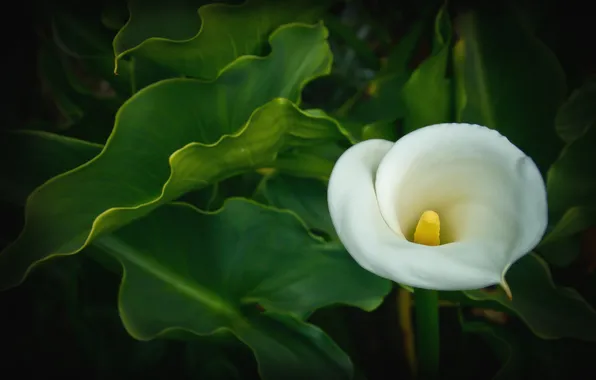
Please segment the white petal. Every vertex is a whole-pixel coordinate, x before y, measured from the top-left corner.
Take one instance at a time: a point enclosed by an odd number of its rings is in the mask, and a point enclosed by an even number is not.
[[[400,283],[416,287],[444,290],[471,289],[483,287],[500,282],[502,272],[514,261],[536,245],[544,232],[546,225],[546,198],[543,181],[533,162],[496,132],[478,126],[462,125],[438,125],[421,129],[406,136],[394,144],[383,140],[371,140],[360,143],[347,150],[337,162],[330,179],[328,194],[331,217],[342,243],[360,265],[373,273]],[[405,239],[404,234],[410,234],[423,210],[433,209],[441,215],[442,238],[447,237],[458,241],[435,247],[428,247],[412,243]]]

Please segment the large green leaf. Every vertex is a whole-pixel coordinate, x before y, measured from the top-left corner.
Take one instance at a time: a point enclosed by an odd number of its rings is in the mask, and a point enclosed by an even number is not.
[[[473,301],[490,301],[498,303],[504,309],[514,313],[525,322],[536,335],[545,339],[570,338],[591,341],[596,341],[596,312],[574,289],[558,287],[554,284],[547,264],[536,254],[532,253],[525,256],[514,264],[507,272],[506,279],[511,289],[513,299],[509,300],[504,292],[500,289],[492,291],[482,290],[470,290],[461,292]],[[483,306],[489,307],[491,302]]]
[[[98,155],[103,146],[79,140],[41,131],[15,131],[5,134],[0,140],[0,171],[2,175],[0,179],[0,199],[19,205],[24,205],[27,197],[35,188],[51,178],[57,175],[73,169],[83,164]]]
[[[378,306],[390,288],[390,283],[361,269],[341,246],[330,246],[310,236],[302,222],[290,213],[267,207],[242,199],[231,199],[226,202],[223,209],[213,213],[203,213],[187,204],[180,203],[164,205],[150,215],[99,239],[95,243],[122,262],[124,272],[119,299],[121,316],[129,333],[137,339],[148,340],[174,329],[183,329],[203,336],[226,329],[231,331],[254,350],[264,377],[271,378],[285,370],[307,378],[319,378],[326,370],[332,378],[340,378],[351,369],[349,359],[318,329],[282,313],[299,314],[335,303],[346,303],[369,309]],[[269,313],[256,314],[256,304],[264,307]]]
[[[144,2],[132,1],[130,5],[131,17],[129,23],[120,30],[113,43],[117,66],[122,58],[129,56],[142,61],[149,61],[162,68],[161,77],[184,76],[206,79],[213,79],[229,64],[240,56],[251,55],[261,55],[265,52],[267,37],[279,26],[292,22],[316,22],[330,1],[285,1],[283,8],[275,0],[250,0],[239,6],[224,4],[210,4],[199,7],[197,19],[188,20],[197,14],[190,12],[190,8],[197,6],[199,2],[175,2],[178,6],[171,8],[170,3],[157,6]],[[162,25],[161,12],[167,8],[166,19],[181,18],[181,27],[174,32],[170,22],[167,27]],[[191,34],[193,28],[197,34],[190,38],[185,38]],[[197,28],[200,20],[200,30]]]
[[[281,155],[275,162],[275,169],[276,169],[282,172],[301,177],[324,179],[328,180],[334,165],[334,161],[329,160],[308,149],[303,150],[298,150]]]
[[[555,159],[562,146],[554,128],[555,114],[565,95],[566,85],[564,73],[553,53],[526,28],[521,25],[514,12],[509,9],[501,7],[502,3],[495,3],[477,10],[463,12],[457,16],[456,26],[459,39],[454,49],[453,61],[457,84],[457,121],[480,124],[497,130],[532,158],[544,173]]]
[[[340,144],[347,141],[340,141],[336,142],[329,142],[301,147],[289,150],[279,155],[272,169],[298,177],[309,178],[314,178],[326,181],[328,180],[335,163],[345,150]]]
[[[276,175],[266,179],[262,188],[263,194],[269,203],[277,208],[290,210],[298,215],[305,223],[309,228],[324,232],[329,236],[333,238],[337,238],[337,236],[330,217],[327,200],[327,186],[323,181],[315,179],[299,178],[290,176]]]
[[[404,131],[407,133],[422,127],[439,123],[452,121],[452,80],[446,76],[450,56],[452,32],[450,18],[444,5],[439,11],[435,19],[433,45],[433,53],[419,65],[405,84],[402,93],[402,99],[406,109],[406,113],[404,121]]]
[[[272,164],[279,151],[289,146],[299,146],[339,138],[337,126],[331,119],[307,115],[296,108],[291,101],[298,101],[303,84],[311,78],[328,72],[331,61],[324,27],[295,24],[280,28],[272,37],[273,53],[266,59],[248,57],[240,59],[213,82],[184,79],[167,80],[142,90],[120,109],[113,132],[101,153],[89,163],[47,182],[29,197],[26,212],[26,225],[19,239],[0,254],[0,289],[21,282],[30,265],[51,255],[75,253],[96,236],[142,216],[162,204],[178,197],[188,191],[198,189],[244,171]]]

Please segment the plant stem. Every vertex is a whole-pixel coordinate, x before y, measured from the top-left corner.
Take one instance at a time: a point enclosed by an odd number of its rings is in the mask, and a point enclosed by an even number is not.
[[[399,322],[403,338],[403,342],[406,359],[413,378],[417,378],[417,366],[415,338],[411,312],[412,312],[412,296],[410,292],[398,286],[397,300],[399,313]]]
[[[438,293],[434,290],[420,289],[416,288],[414,292],[416,331],[416,344],[418,364],[418,373],[421,379],[438,379],[439,375],[439,357],[440,353],[439,320],[439,306]]]

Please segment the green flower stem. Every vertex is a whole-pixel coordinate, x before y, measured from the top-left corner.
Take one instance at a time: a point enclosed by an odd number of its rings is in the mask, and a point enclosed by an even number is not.
[[[416,331],[416,343],[418,366],[418,373],[421,379],[437,379],[439,374],[440,337],[439,336],[439,305],[438,292],[434,290],[420,289],[416,288],[414,292]]]

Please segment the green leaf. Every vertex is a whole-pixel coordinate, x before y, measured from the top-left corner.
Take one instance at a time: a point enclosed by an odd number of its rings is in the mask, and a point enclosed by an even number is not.
[[[513,298],[511,302],[500,288],[494,291],[478,290],[470,290],[461,292],[471,299],[478,301],[494,301],[513,312],[526,323],[535,335],[545,339],[572,338],[589,341],[596,341],[596,312],[574,289],[558,287],[554,284],[547,264],[537,254],[531,253],[518,260],[507,272],[506,278],[511,290]]]
[[[391,74],[371,81],[366,91],[357,95],[352,101],[354,103],[346,114],[341,110],[337,113],[340,119],[348,137],[353,144],[375,136],[392,140],[397,140],[396,126],[394,122],[405,115],[406,111],[401,101],[401,91],[408,77],[406,74]],[[350,104],[343,106],[348,107]]]
[[[259,363],[259,371],[263,379],[297,379],[313,378],[336,379],[340,380],[353,378],[353,364],[347,355],[319,328],[283,314],[267,313],[260,317],[249,319],[250,328],[243,327],[237,330],[238,337],[252,348]]]
[[[201,19],[198,14],[198,8],[209,2],[205,0],[176,0],[165,3],[150,3],[139,0],[128,0],[128,21],[122,27],[113,41],[114,52],[116,56],[136,47],[150,38],[158,38],[172,40],[187,40],[196,35],[201,26]]]
[[[362,136],[363,140],[376,139],[383,139],[391,141],[398,141],[396,140],[402,136],[398,131],[399,129],[399,122],[387,122],[381,121],[366,125],[365,126],[362,131]]]
[[[376,76],[365,88],[357,93],[339,108],[337,114],[349,139],[353,143],[369,139],[377,138],[395,141],[400,137],[397,121],[406,115],[406,108],[402,98],[402,91],[412,72],[408,64],[412,57],[413,52],[432,13],[426,12],[422,19],[417,21],[390,52],[386,64]]]
[[[436,34],[437,21],[435,12],[437,7],[435,2],[431,2],[423,5],[419,8],[420,15],[417,20],[413,20],[407,33],[399,39],[398,43],[389,52],[385,66],[381,70],[381,75],[386,74],[410,75],[412,71],[412,65],[415,58],[416,49],[421,47],[421,42],[424,43],[424,36],[427,31],[429,26],[434,26],[433,30]],[[443,47],[443,39],[442,37],[434,41],[434,54]],[[442,35],[448,35],[443,32],[448,31],[449,25],[445,24],[446,28],[442,31],[438,31]],[[403,14],[398,22],[403,22]],[[444,11],[440,8],[439,15]],[[440,20],[441,23],[446,20]]]
[[[0,140],[0,171],[2,175],[0,179],[0,199],[19,205],[24,205],[28,195],[36,188],[51,178],[83,164],[98,155],[101,150],[101,145],[91,143],[42,131],[14,131],[9,133],[5,133]]]
[[[279,155],[274,165],[274,169],[294,176],[308,178],[314,178],[327,181],[337,160],[345,150],[336,142],[328,142],[321,144],[314,144],[310,146],[299,147],[283,153]]]
[[[163,69],[161,80],[166,76],[187,76],[204,79],[214,79],[228,65],[239,57],[249,55],[261,55],[265,52],[267,38],[276,28],[291,22],[315,22],[326,8],[328,1],[285,1],[283,8],[274,0],[250,0],[239,6],[224,4],[211,4],[200,7],[195,22],[189,23],[188,18],[197,14],[189,11],[195,3],[176,6],[170,10],[170,3],[159,7],[140,2],[131,2],[131,21],[118,33],[113,42],[116,64],[124,57],[130,56],[140,60],[150,61]],[[181,17],[182,30],[173,31],[169,22],[163,23],[160,8],[169,9],[171,18]],[[186,39],[197,26],[200,20],[201,27],[194,37]],[[136,23],[137,13],[144,15]],[[152,36],[142,42],[143,37]]]
[[[547,189],[550,220],[556,221],[554,228],[544,239],[549,241],[571,235],[593,225],[596,221],[596,175],[594,168],[596,161],[596,128],[591,127],[585,133],[566,146],[558,159],[549,169],[547,179]]]
[[[288,152],[279,156],[274,165],[276,170],[296,176],[300,177],[313,178],[328,180],[334,165],[334,162],[321,157],[319,155],[308,152],[297,150],[299,151]]]
[[[293,212],[301,218],[309,228],[324,232],[334,239],[337,238],[331,219],[329,212],[327,200],[327,188],[326,184],[319,180],[293,177],[289,176],[276,175],[266,179],[262,189],[263,193],[269,204],[277,208],[289,210]]]
[[[121,147],[122,152],[107,154],[109,145],[92,161],[74,170],[47,182],[29,197],[27,204],[27,222],[21,236],[0,255],[3,286],[14,286],[21,282],[30,265],[53,255],[76,253],[97,236],[145,215],[157,207],[191,190],[201,188],[241,172],[269,164],[284,145],[304,144],[305,132],[310,130],[311,136],[325,138],[325,121],[307,117],[286,100],[280,99],[269,103],[257,111],[243,130],[236,135],[223,137],[217,144],[211,145],[192,143],[177,151],[170,158],[172,171],[168,178],[167,165],[146,166],[148,160],[144,151],[137,151],[146,161],[132,161],[117,171],[122,157],[127,158],[131,156],[126,144]],[[151,168],[156,177],[148,176],[147,168]],[[139,169],[131,169],[136,164]]]
[[[442,6],[436,17],[433,44],[433,53],[419,65],[405,84],[402,93],[402,99],[407,110],[404,121],[404,131],[408,133],[424,126],[451,121],[452,117],[452,81],[447,76],[447,70],[450,57],[451,43],[451,25],[446,7]]]
[[[386,74],[410,74],[409,64],[416,47],[419,43],[428,21],[432,19],[432,13],[427,11],[421,18],[413,23],[409,31],[403,36],[395,47],[391,49],[387,57],[386,65],[381,69],[381,73]]]
[[[212,310],[204,316],[214,314],[230,315],[238,306],[259,304],[269,311],[299,314],[337,303],[347,304],[368,310],[376,308],[390,289],[391,283],[362,269],[340,245],[326,243],[308,234],[305,225],[292,213],[268,207],[240,198],[230,198],[218,212],[202,212],[188,204],[178,203],[165,205],[155,210],[152,214],[97,240],[95,244],[114,255],[123,263],[126,274],[125,280],[131,280],[137,274],[150,275],[144,285],[133,289],[151,291],[151,283],[170,283],[185,301],[189,297],[202,301],[201,307]],[[144,313],[132,307],[122,311],[125,316],[133,314],[140,318]],[[161,311],[157,304],[149,303],[146,307],[153,307],[156,312],[175,312],[174,307]],[[131,297],[129,301],[135,304],[143,303],[143,297]],[[180,249],[172,249],[172,245],[180,245]],[[122,286],[122,296],[127,289]],[[154,290],[164,290],[162,285]],[[185,262],[194,263],[187,267]],[[202,232],[198,237],[196,231]]]
[[[369,44],[359,36],[354,28],[345,24],[341,19],[342,18],[332,14],[325,15],[324,21],[330,31],[331,36],[344,43],[350,48],[352,49],[358,59],[367,67],[373,70],[379,70],[380,66],[379,58],[376,55]]]
[[[523,361],[524,357],[521,349],[514,334],[505,328],[481,322],[465,322],[461,324],[463,332],[475,334],[483,338],[491,348],[502,364],[502,366],[499,370],[491,379],[495,380],[523,379]]]
[[[558,242],[561,240],[568,238],[593,226],[596,220],[596,206],[592,205],[593,206],[579,207],[571,207],[557,222],[554,227],[545,237],[540,244],[545,245]]]
[[[591,106],[596,94],[596,81],[591,80],[574,92],[560,109],[557,115],[557,132],[568,143],[557,160],[550,168],[547,174],[547,189],[549,209],[549,219],[555,223],[553,227],[542,241],[541,245],[546,245],[566,239],[596,224],[596,178],[593,167],[596,162],[596,153],[594,149],[596,142],[596,113]]]
[[[456,24],[459,40],[454,48],[453,61],[457,85],[457,121],[462,122],[480,124],[497,130],[532,158],[544,173],[556,158],[562,146],[554,128],[555,114],[565,95],[566,89],[565,75],[554,54],[526,28],[521,25],[514,12],[501,7],[501,3],[473,11],[464,12],[458,15]]]
[[[566,222],[558,225],[563,234],[559,234],[556,230],[551,231],[535,250],[550,264],[560,267],[565,267],[570,265],[579,257],[581,250],[581,241],[580,236],[568,233],[573,231],[573,228],[569,229],[566,225]],[[571,216],[571,220],[579,221],[575,217]]]
[[[304,225],[293,214],[267,207],[242,199],[229,199],[218,213],[206,213],[182,203],[164,205],[146,217],[123,227],[112,234],[98,239],[95,243],[122,262],[125,273],[120,290],[119,307],[124,324],[131,335],[137,339],[148,340],[174,329],[182,329],[200,335],[212,334],[223,329],[231,331],[254,350],[263,376],[271,378],[284,368],[290,367],[305,379],[321,371],[330,371],[329,375],[351,371],[349,360],[320,330],[283,313],[299,314],[335,303],[345,303],[369,309],[378,306],[390,289],[390,283],[365,271],[356,264],[342,247],[330,246],[309,235]],[[257,315],[256,303],[270,312]]]
[[[175,79],[161,82],[136,94],[119,111],[113,133],[102,151],[94,160],[46,183],[29,198],[26,210],[27,222],[20,238],[0,254],[1,288],[18,284],[32,264],[51,255],[75,253],[97,235],[143,216],[159,205],[177,198],[188,191],[195,190],[242,172],[271,164],[280,150],[290,146],[301,146],[338,138],[337,125],[327,118],[315,118],[301,112],[290,101],[299,101],[301,88],[311,77],[328,73],[331,62],[330,52],[325,39],[327,30],[321,25],[312,26],[293,24],[279,29],[271,38],[273,53],[267,58],[241,58],[212,83],[188,79]]]
[[[596,126],[596,112],[593,105],[596,104],[596,78],[588,81],[578,89],[576,89],[559,109],[555,121],[556,130],[559,136],[567,143],[571,143],[586,132],[590,128]]]

